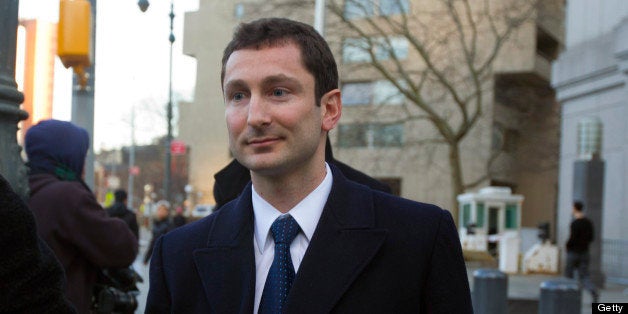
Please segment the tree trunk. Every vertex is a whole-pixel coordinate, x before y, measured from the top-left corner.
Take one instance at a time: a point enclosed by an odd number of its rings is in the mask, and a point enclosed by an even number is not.
[[[459,224],[459,208],[457,198],[457,196],[464,192],[463,182],[463,178],[459,147],[459,143],[455,142],[449,144],[449,160],[451,171],[451,197],[452,205],[450,209],[456,226],[460,227]]]

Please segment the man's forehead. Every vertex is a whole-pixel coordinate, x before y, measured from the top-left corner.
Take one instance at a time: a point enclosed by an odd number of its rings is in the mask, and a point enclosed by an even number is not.
[[[265,40],[251,45],[247,45],[233,51],[235,52],[239,50],[248,49],[259,50],[271,48],[275,48],[289,46],[293,46],[298,47],[297,42],[290,38],[286,37],[284,38],[277,38]]]
[[[291,40],[272,42],[266,42],[254,45],[244,47],[234,50],[231,54],[227,60],[227,65],[234,55],[237,55],[243,52],[259,52],[270,49],[280,49],[284,48],[289,49],[295,49],[301,52],[300,46],[295,43],[294,41]]]
[[[261,52],[268,49],[281,49],[283,48],[300,50],[298,46],[289,44],[281,45],[267,45],[263,47],[252,47],[235,50],[229,57],[225,65],[225,74],[223,84],[224,86],[240,80],[237,78],[228,78],[234,74],[234,64],[237,64],[242,57],[248,63],[250,63],[252,55],[254,56],[256,52]],[[274,80],[289,79],[289,77],[281,70],[277,68],[277,72],[273,74],[267,74],[267,80],[271,78]],[[297,56],[298,62],[303,69],[307,71],[300,52]],[[283,58],[281,55],[270,55],[271,58]],[[262,64],[258,62],[253,65],[255,67]],[[281,59],[287,62],[289,61],[285,59]],[[254,59],[252,60],[259,61]]]

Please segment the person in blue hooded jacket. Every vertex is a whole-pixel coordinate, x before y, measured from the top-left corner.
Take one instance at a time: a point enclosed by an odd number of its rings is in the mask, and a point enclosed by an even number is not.
[[[44,120],[29,129],[25,137],[25,150],[28,158],[30,195],[28,203],[35,217],[39,235],[53,251],[63,266],[67,277],[66,296],[73,304],[79,313],[90,313],[92,292],[100,269],[115,267],[127,267],[135,260],[139,242],[123,220],[109,217],[83,179],[85,159],[89,146],[89,136],[87,131],[69,122],[54,120]]]

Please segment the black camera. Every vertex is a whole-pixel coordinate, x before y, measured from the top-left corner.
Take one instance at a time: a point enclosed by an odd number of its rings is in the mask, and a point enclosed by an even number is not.
[[[101,271],[92,297],[92,308],[95,313],[104,314],[120,313],[121,314],[134,313],[138,306],[137,297],[139,294],[139,290],[137,287],[137,282],[143,282],[142,277],[131,267],[127,268],[115,268],[105,269]]]

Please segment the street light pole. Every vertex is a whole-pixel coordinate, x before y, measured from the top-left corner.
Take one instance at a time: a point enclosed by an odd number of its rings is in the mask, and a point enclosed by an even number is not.
[[[315,3],[314,28],[318,31],[321,36],[324,36],[325,12],[325,0],[316,0]]]
[[[167,107],[167,136],[165,145],[166,145],[165,171],[164,184],[164,191],[166,200],[170,202],[171,200],[170,196],[171,172],[171,148],[170,148],[173,136],[172,135],[172,74],[173,64],[172,66],[173,50],[173,45],[175,38],[173,31],[173,22],[174,16],[173,5],[173,1],[171,0],[170,11],[169,18],[170,16],[170,31],[169,40],[170,44],[169,67],[169,95]]]
[[[175,38],[173,31],[173,21],[175,16],[173,8],[173,0],[171,0],[169,17],[170,19],[170,31],[169,40],[170,44],[169,67],[169,93],[167,106],[166,110],[167,114],[167,134],[165,142],[164,182],[163,185],[165,199],[170,202],[171,191],[170,187],[171,183],[171,143],[173,138],[172,133],[172,101],[173,97],[172,92],[172,75],[173,65],[172,61],[173,57],[173,45]],[[138,5],[141,11],[144,12],[149,8],[149,0],[139,0]]]
[[[71,121],[75,124],[85,129],[89,135],[89,147],[86,157],[84,173],[84,182],[93,190],[95,186],[94,175],[94,164],[95,156],[93,148],[94,146],[94,132],[95,106],[95,89],[96,45],[96,36],[97,0],[89,0],[91,7],[92,20],[91,39],[94,48],[92,52],[94,61],[91,66],[87,67],[85,70],[87,74],[87,81],[86,86],[81,86],[79,82],[80,78],[78,74],[73,74],[71,113]]]
[[[28,185],[26,179],[26,169],[20,156],[20,147],[17,143],[17,124],[28,117],[28,113],[18,108],[23,101],[23,94],[16,89],[17,85],[15,79],[15,70],[18,20],[18,0],[0,1],[0,174],[5,177],[15,191],[23,197],[28,196]]]

